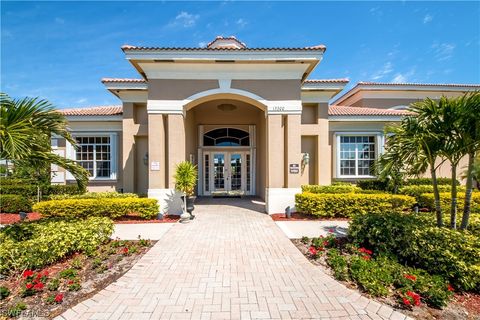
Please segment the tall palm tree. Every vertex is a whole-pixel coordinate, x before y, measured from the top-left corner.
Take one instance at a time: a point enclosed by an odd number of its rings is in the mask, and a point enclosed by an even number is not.
[[[466,229],[469,221],[471,208],[471,201],[474,175],[478,174],[478,164],[475,163],[476,154],[478,154],[480,149],[480,92],[478,91],[461,96],[458,100],[460,111],[460,123],[459,128],[462,142],[464,147],[463,154],[466,154],[468,158],[468,162],[466,176],[466,189],[463,213],[460,229]]]
[[[84,189],[88,180],[88,172],[74,161],[52,153],[50,141],[52,135],[63,137],[73,145],[77,145],[68,130],[68,123],[66,119],[62,114],[58,112],[52,104],[45,100],[40,100],[36,98],[27,98],[16,100],[3,93],[0,93],[0,158],[14,162],[44,163],[55,164],[69,171],[75,178],[79,187]]]
[[[432,177],[435,201],[435,208],[437,223],[439,227],[443,226],[443,217],[441,209],[439,193],[436,174],[437,170],[441,163],[436,163],[436,161],[442,146],[441,139],[431,132],[430,124],[419,121],[416,115],[411,115],[403,118],[400,124],[387,127],[385,131],[388,138],[384,153],[379,160],[380,166],[380,175],[384,175],[393,170],[398,170],[400,167],[404,169],[406,175],[418,175],[424,173],[429,169]],[[424,102],[431,107],[435,107],[436,101],[429,100]],[[416,108],[423,108],[419,104]]]

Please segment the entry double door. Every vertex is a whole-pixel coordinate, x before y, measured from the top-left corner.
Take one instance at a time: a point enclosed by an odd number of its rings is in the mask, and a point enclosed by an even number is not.
[[[249,152],[226,152],[222,151],[220,152],[211,152],[212,166],[210,173],[211,189],[211,194],[246,194],[247,168],[247,160],[249,160]]]

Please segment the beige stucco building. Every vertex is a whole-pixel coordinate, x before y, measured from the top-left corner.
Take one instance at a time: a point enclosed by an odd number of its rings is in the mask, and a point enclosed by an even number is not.
[[[250,195],[265,199],[267,213],[284,212],[285,208],[294,206],[294,195],[299,192],[302,184],[329,184],[334,180],[354,181],[373,177],[370,166],[384,148],[383,129],[386,123],[399,121],[410,103],[428,97],[437,98],[442,95],[457,96],[467,91],[480,89],[480,85],[430,84],[400,84],[360,82],[349,91],[337,97],[348,83],[347,79],[308,80],[309,75],[321,62],[326,49],[323,45],[301,48],[250,48],[233,37],[218,37],[204,48],[175,48],[122,46],[126,58],[139,73],[142,78],[134,79],[106,78],[102,80],[107,89],[121,100],[121,106],[79,108],[62,110],[69,120],[72,132],[80,147],[76,149],[61,139],[52,139],[55,152],[76,160],[91,172],[90,190],[114,190],[144,194],[160,200],[162,211],[176,214],[181,210],[173,176],[176,164],[187,159],[197,164],[199,173],[197,196]],[[53,168],[53,181],[57,183],[70,183],[74,177],[58,168]],[[450,174],[447,167],[443,175]]]

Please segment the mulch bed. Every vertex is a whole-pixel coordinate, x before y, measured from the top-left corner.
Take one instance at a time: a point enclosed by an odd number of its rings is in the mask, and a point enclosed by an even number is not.
[[[0,213],[0,224],[10,224],[15,223],[20,221],[20,216],[19,214],[7,213]],[[26,221],[27,220],[33,221],[34,220],[38,220],[42,218],[41,214],[37,213],[29,213],[28,212]]]
[[[293,213],[291,214],[291,218],[286,218],[285,214],[283,213],[278,213],[276,214],[271,214],[270,217],[275,221],[309,221],[307,220],[314,221],[334,221],[332,220],[339,221],[350,221],[350,219],[346,218],[332,218],[318,217],[311,215],[300,213]]]
[[[0,286],[8,287],[10,294],[6,299],[1,301],[0,308],[0,319],[5,319],[1,316],[8,315],[7,310],[19,303],[25,303],[26,309],[20,314],[26,318],[37,317],[53,318],[79,303],[89,298],[122,276],[153,246],[156,241],[121,241],[113,240],[99,247],[95,255],[91,257],[81,254],[74,254],[41,270],[33,270],[42,274],[48,271],[48,278],[43,289],[31,296],[22,297],[22,293],[25,288],[25,281],[21,273],[12,275],[6,278],[0,279]],[[77,291],[69,290],[69,278],[62,278],[60,272],[65,270],[73,270],[78,274],[74,277],[82,287]],[[64,294],[62,303],[47,302],[47,298],[58,294]],[[59,287],[55,290],[51,290],[48,286],[51,279],[59,278]]]
[[[115,224],[131,224],[154,223],[176,223],[180,219],[180,215],[165,215],[162,220],[155,219],[149,220],[142,219],[137,216],[133,215],[128,215],[115,220]],[[4,213],[0,213],[0,224],[4,225],[16,223],[21,221],[19,214]],[[28,213],[26,221],[32,221],[41,219],[42,215],[38,213]]]
[[[374,298],[363,292],[361,293],[369,298],[390,306],[395,309],[415,319],[426,320],[480,320],[480,294],[474,293],[456,293],[448,305],[443,310],[432,308],[424,304],[419,307],[414,307],[410,310],[398,306],[398,302],[391,298]],[[327,274],[334,278],[332,271],[327,263],[324,255],[317,259],[312,259],[309,253],[309,245],[302,243],[300,239],[292,239],[293,243],[306,258],[313,264],[319,267]],[[335,280],[341,282],[349,288],[355,290],[361,290],[352,282]]]
[[[164,215],[162,220],[154,219],[150,220],[146,220],[140,219],[136,216],[132,215],[134,216],[126,216],[122,217],[117,220],[113,220],[115,224],[131,224],[152,223],[174,223],[179,221],[180,217],[179,215]]]

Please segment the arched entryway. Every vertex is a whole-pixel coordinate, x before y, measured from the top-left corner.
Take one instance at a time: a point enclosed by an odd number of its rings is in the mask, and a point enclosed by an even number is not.
[[[187,138],[186,145],[187,157],[198,165],[199,175],[197,194],[201,196],[236,196],[241,195],[265,197],[266,172],[266,121],[265,110],[258,102],[254,105],[242,97],[222,94],[208,97],[188,104],[186,109],[185,120],[185,129]]]

